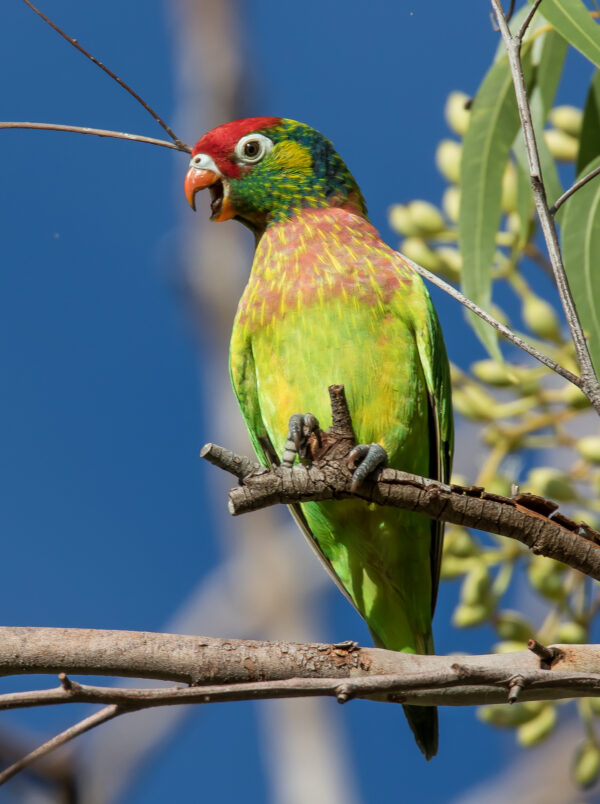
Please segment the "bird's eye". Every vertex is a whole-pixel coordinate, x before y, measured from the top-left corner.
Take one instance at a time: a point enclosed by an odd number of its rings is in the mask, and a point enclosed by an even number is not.
[[[273,147],[273,142],[266,136],[259,134],[252,134],[241,138],[235,148],[235,154],[240,161],[246,164],[254,164],[260,161]]]
[[[243,148],[244,156],[248,158],[253,159],[260,153],[260,145],[258,141],[254,140],[250,140],[245,143]]]

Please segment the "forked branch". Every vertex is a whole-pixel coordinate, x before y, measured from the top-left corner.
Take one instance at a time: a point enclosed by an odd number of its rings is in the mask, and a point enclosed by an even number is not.
[[[98,59],[81,45],[78,41],[67,34],[54,22],[42,12],[29,0],[23,0],[27,6],[33,10],[40,18],[72,46],[108,75],[135,99],[156,121],[166,132],[176,145],[178,150],[190,151],[191,150],[187,144],[180,140],[170,127],[146,101],[128,84],[107,67]]]
[[[0,773],[0,785],[42,756],[97,725],[125,713],[165,705],[202,704],[231,701],[324,696],[335,697],[340,704],[357,697],[418,705],[445,705],[458,706],[600,695],[600,646],[585,645],[542,646],[532,639],[527,650],[513,653],[472,656],[413,655],[373,648],[360,648],[353,641],[334,645],[216,639],[204,637],[136,632],[75,629],[0,627],[0,675],[60,672],[60,687],[0,695],[0,710],[45,705],[80,703],[104,704],[102,709],[67,729]],[[71,680],[65,673],[158,678],[175,682],[171,687],[134,689],[84,685]]]

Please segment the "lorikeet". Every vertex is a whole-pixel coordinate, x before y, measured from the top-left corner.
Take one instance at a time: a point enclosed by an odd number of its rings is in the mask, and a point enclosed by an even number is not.
[[[324,423],[330,415],[328,385],[344,384],[357,440],[372,447],[362,449],[367,468],[375,467],[386,449],[391,467],[445,481],[449,480],[453,435],[448,362],[437,316],[422,280],[397,252],[388,247],[368,220],[365,202],[353,177],[329,140],[307,125],[271,116],[232,121],[207,133],[195,144],[184,187],[192,208],[197,190],[210,188],[212,221],[238,220],[254,232],[256,249],[251,274],[236,314],[230,350],[230,370],[234,390],[257,453],[265,465],[276,464],[285,447],[290,415],[308,411]],[[443,526],[421,515],[368,504],[358,499],[291,506],[293,515],[340,589],[364,618],[378,647],[414,653],[433,653],[432,620],[439,579]],[[411,706],[404,708],[419,746],[428,759],[437,752],[438,733],[436,708]],[[292,416],[297,429],[312,419]]]

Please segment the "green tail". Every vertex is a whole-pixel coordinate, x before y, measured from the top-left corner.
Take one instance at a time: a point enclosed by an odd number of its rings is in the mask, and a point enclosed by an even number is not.
[[[419,748],[427,760],[431,759],[437,754],[438,748],[438,720],[437,707],[431,707],[408,705],[404,705],[403,709],[417,744]]]

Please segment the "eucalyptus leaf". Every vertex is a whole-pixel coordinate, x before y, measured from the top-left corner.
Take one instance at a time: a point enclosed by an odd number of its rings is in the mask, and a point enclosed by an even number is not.
[[[584,109],[577,162],[577,170],[579,174],[596,156],[600,155],[600,69],[594,73],[588,92]]]
[[[520,124],[507,56],[492,65],[477,92],[471,112],[470,124],[464,138],[461,162],[461,203],[458,229],[460,249],[463,261],[462,280],[462,291],[480,307],[489,308],[491,297],[491,271],[496,247],[495,240],[501,219],[501,192],[502,178],[511,147]],[[469,313],[468,318],[476,333],[493,358],[500,358],[496,332],[479,318]],[[523,64],[526,74],[531,72],[531,48],[523,48]]]
[[[544,0],[543,7],[543,13],[545,18],[566,41],[578,50],[587,58],[598,67],[600,67],[600,28],[591,15],[589,10],[581,0]]]
[[[600,375],[600,272],[598,268],[600,264],[600,182],[592,180],[576,192],[565,204],[566,209],[562,233],[563,256],[569,284],[580,320],[588,341],[588,346],[596,373]],[[600,165],[600,155],[584,168],[581,177]]]

